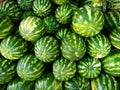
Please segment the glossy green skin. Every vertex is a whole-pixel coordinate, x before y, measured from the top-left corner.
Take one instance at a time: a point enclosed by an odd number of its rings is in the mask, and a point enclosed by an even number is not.
[[[120,25],[120,12],[116,10],[109,10],[109,12],[107,12],[104,14],[105,20],[105,27],[110,31],[111,31],[116,28]]]
[[[87,50],[88,54],[93,57],[96,58],[102,58],[106,56],[110,53],[111,48],[111,44],[107,37],[106,37],[102,34],[98,34],[92,37],[88,38],[87,39],[87,44],[86,42]]]
[[[19,77],[16,78],[12,81],[8,83],[7,90],[33,90],[34,82],[32,81],[26,81],[22,79]]]
[[[117,49],[114,50],[114,48],[106,57],[102,59],[103,70],[107,73],[113,76],[120,76],[120,71],[119,73],[120,70],[120,66],[119,68],[120,62],[120,51]]]
[[[11,21],[11,20],[8,16],[2,15],[0,15],[0,39],[2,39],[9,35],[12,31],[13,29],[13,25],[14,25]]]
[[[40,38],[36,43],[34,49],[35,54],[38,59],[44,62],[51,62],[55,60],[56,60],[60,53],[59,46],[59,44],[55,38],[51,36],[47,36]]]
[[[20,8],[24,10],[28,10],[32,9],[33,1],[35,0],[17,0],[17,2]]]
[[[72,17],[73,13],[72,9],[69,4],[64,4],[66,5],[62,5],[56,8],[55,15],[57,21],[62,24],[66,24],[70,22]]]
[[[44,24],[43,19],[42,21],[39,17],[35,16],[30,16],[26,18],[21,21],[19,26],[19,30],[20,34],[22,37],[23,38],[27,41],[34,42],[36,42],[40,37],[44,35],[46,30],[45,29],[45,22]]]
[[[90,90],[90,81],[89,80],[84,78],[77,74],[74,76],[74,77],[69,80],[64,82],[64,90]]]
[[[46,73],[41,76],[43,77],[40,77],[40,78],[36,80],[35,85],[35,90],[63,90],[62,83],[61,81],[56,80],[54,76],[52,75],[54,74],[48,73],[46,75]]]
[[[74,13],[72,20],[72,27],[74,32],[84,37],[90,37],[95,35],[99,33],[102,29],[104,25],[104,20],[103,13],[101,11],[94,8],[89,7],[89,6],[86,5],[82,7]]]
[[[112,76],[108,74],[104,73],[101,73],[98,77],[91,80],[91,89],[94,90],[119,90],[120,88],[118,81]]]
[[[36,56],[32,54],[29,54],[25,56],[20,59],[17,65],[17,72],[18,76],[25,80],[32,81],[40,77],[43,73],[44,69],[44,65],[42,61],[41,61],[37,58],[36,57]]]
[[[12,21],[19,20],[22,14],[22,12],[20,8],[16,2],[12,0],[5,0],[4,2],[0,3],[0,13],[3,14],[4,14],[10,17],[10,19],[14,20]]]
[[[20,59],[23,55],[25,55],[28,49],[27,50],[27,46],[28,46],[26,41],[20,37],[19,36],[11,35],[7,37],[2,40],[0,44],[0,49],[1,55],[8,59],[12,60],[16,60]]]
[[[94,78],[98,76],[100,74],[102,67],[101,63],[98,59],[90,57],[84,57],[86,58],[82,58],[78,63],[77,66],[77,70],[80,75],[85,78]]]
[[[13,61],[11,61],[2,57],[0,57],[0,84],[4,84],[12,80],[16,74],[16,63]]]
[[[113,46],[118,49],[120,49],[120,36],[119,38],[120,34],[120,27],[116,27],[118,28],[113,29],[109,35],[110,41],[112,45]]]
[[[77,69],[76,66],[76,62],[71,61],[66,59],[62,57],[60,58],[59,58],[55,61],[53,63],[53,74],[56,79],[62,81],[66,81],[74,77]]]
[[[62,39],[60,47],[62,55],[67,59],[73,61],[77,61],[81,59],[84,55],[86,51],[86,46],[84,41],[82,37],[74,33],[68,33],[68,35],[67,33],[63,39]]]
[[[46,25],[46,30],[47,28],[46,33],[50,34],[54,33],[58,30],[59,24],[55,18],[55,17],[51,15],[46,17],[45,17],[43,21],[44,21]]]
[[[33,5],[33,9],[34,13],[38,16],[43,17],[48,16],[46,15],[50,14],[52,8],[52,4],[51,4],[50,0],[34,0]]]

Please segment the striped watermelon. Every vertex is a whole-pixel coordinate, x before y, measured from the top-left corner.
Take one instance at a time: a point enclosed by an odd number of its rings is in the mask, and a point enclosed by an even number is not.
[[[69,4],[64,4],[66,5],[62,5],[56,8],[55,15],[57,21],[62,24],[66,24],[70,22],[71,20],[71,16],[72,18],[73,13],[72,9]]]
[[[105,27],[110,31],[119,26],[120,24],[120,12],[116,10],[110,10],[104,14],[105,20]]]
[[[97,34],[102,30],[104,23],[104,18],[103,13],[99,10],[92,8],[86,5],[82,7],[74,13],[72,20],[72,27],[75,33],[76,33],[84,37],[89,37],[93,36]]]
[[[21,38],[21,37],[13,35],[11,35],[7,37],[2,40],[0,44],[0,49],[1,55],[8,59],[12,60],[16,60],[20,59],[23,55],[25,55],[28,49],[27,50],[27,46],[28,46],[26,41]]]
[[[120,90],[120,87],[118,82],[114,77],[110,75],[105,73],[101,73],[98,77],[91,80],[91,90]]]
[[[17,0],[17,3],[21,9],[25,10],[29,10],[32,9],[33,1],[35,0]]]
[[[78,62],[77,67],[78,69],[77,70],[80,75],[85,78],[93,78],[97,77],[100,73],[102,68],[101,66],[101,62],[96,58],[88,57],[84,57],[86,58],[83,58]]]
[[[58,30],[57,34],[56,32],[56,38],[61,41],[65,36],[67,33],[72,32],[67,28],[60,28],[60,30]]]
[[[113,50],[108,54],[110,55],[108,55],[100,61],[102,61],[103,70],[107,73],[113,76],[120,76],[120,50],[116,49],[114,50]]]
[[[3,14],[4,14],[10,17],[10,19],[15,20],[19,20],[22,14],[22,12],[20,8],[16,2],[12,0],[5,0],[4,2],[0,3],[0,13]]]
[[[82,77],[78,74],[77,73],[74,77],[69,80],[64,82],[64,90],[90,90],[90,81],[89,80]]]
[[[34,49],[35,54],[38,59],[44,62],[50,62],[56,60],[57,56],[58,57],[60,53],[59,46],[59,44],[55,38],[51,36],[47,36],[40,38],[36,43]]]
[[[62,39],[60,47],[62,55],[67,59],[73,61],[77,61],[81,59],[84,55],[86,51],[86,46],[84,41],[82,37],[74,33],[68,33],[68,35],[67,33],[63,39]]]
[[[46,33],[50,34],[55,33],[56,33],[57,29],[58,31],[59,24],[55,18],[54,16],[50,15],[48,16],[47,16],[43,19],[46,25],[46,30],[47,28]]]
[[[5,59],[5,58],[1,56],[0,59],[0,84],[4,84],[7,83],[13,79],[16,74],[16,63],[13,61],[9,61],[11,60]],[[0,87],[0,89],[1,89],[1,88]]]
[[[34,0],[33,5],[33,10],[36,15],[41,17],[45,17],[46,16],[50,14],[48,13],[50,13],[52,8],[52,4],[51,4],[50,0]]]
[[[43,19],[42,21],[39,17],[35,16],[30,16],[26,18],[21,21],[19,27],[19,31],[21,36],[27,41],[36,42],[39,38],[45,34],[45,22],[44,24]]]
[[[87,39],[87,44],[86,42],[87,47],[87,51],[89,54],[91,56],[95,58],[102,58],[108,55],[111,49],[111,44],[107,37],[106,37],[102,34],[98,34],[94,36]]]
[[[46,73],[41,76],[43,77],[40,77],[40,78],[36,80],[35,85],[35,90],[63,90],[62,86],[62,82],[55,79],[56,78],[52,75],[54,74],[48,73]]]
[[[17,65],[17,72],[18,76],[25,80],[32,81],[38,78],[42,75],[44,70],[44,66],[43,62],[36,58],[37,57],[33,54],[29,54],[25,56],[20,59]]]
[[[7,90],[33,90],[34,86],[34,82],[32,81],[26,81],[20,78],[21,77],[16,77],[15,79],[8,83]]]
[[[0,17],[0,39],[2,39],[9,35],[12,31],[13,29],[13,25],[14,25],[11,21],[11,19],[7,16],[1,14]]]
[[[110,41],[112,45],[113,46],[118,49],[120,49],[120,26],[112,30],[109,36],[110,40]]]
[[[73,0],[53,0],[54,3],[60,5],[67,4],[71,2]]]
[[[76,62],[71,61],[66,59],[62,57],[59,58],[55,61],[53,63],[53,74],[56,79],[62,81],[66,81],[74,77],[77,69],[76,66]]]

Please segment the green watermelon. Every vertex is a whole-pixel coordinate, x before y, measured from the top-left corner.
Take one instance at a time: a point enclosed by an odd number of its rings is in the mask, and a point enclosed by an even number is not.
[[[61,81],[56,80],[54,76],[52,76],[54,75],[50,73],[46,73],[41,76],[43,77],[40,77],[40,78],[36,80],[35,85],[35,90],[63,90],[62,83]]]
[[[74,32],[84,37],[90,37],[95,35],[99,33],[102,29],[104,25],[104,17],[102,12],[101,11],[86,5],[82,7],[74,13],[72,20],[72,22],[71,27],[72,27]]]
[[[5,84],[12,80],[16,74],[16,62],[12,61],[9,60],[4,58],[4,57],[1,56],[0,59],[0,84]],[[0,89],[1,89],[1,88],[0,87]]]
[[[20,8],[24,10],[28,10],[32,9],[33,1],[35,0],[17,0],[17,2]]]
[[[106,37],[102,34],[98,34],[92,37],[87,38],[87,44],[86,42],[87,49],[87,53],[88,51],[89,55],[95,58],[102,58],[106,56],[110,53],[111,48],[111,44],[107,37]]]
[[[120,26],[116,27],[118,28],[113,29],[109,35],[110,41],[112,45],[113,46],[118,49],[120,49]]]
[[[120,90],[120,86],[118,82],[114,77],[110,75],[105,73],[101,73],[98,77],[91,80],[91,90]]]
[[[36,57],[34,54],[29,54],[23,57],[18,61],[17,68],[16,67],[18,76],[25,80],[32,81],[38,78],[43,74],[44,68],[44,63],[37,58]]]
[[[93,78],[97,77],[100,73],[102,68],[101,62],[96,58],[90,57],[86,57],[82,58],[79,62],[78,60],[77,69],[77,70],[80,75],[85,78]]]
[[[53,74],[56,79],[60,81],[66,81],[74,77],[77,69],[76,66],[76,62],[68,60],[63,57],[58,58],[56,61],[53,62]]]
[[[59,44],[55,38],[51,36],[47,36],[40,38],[36,43],[34,49],[35,54],[38,59],[44,62],[50,62],[56,60],[57,56],[58,57],[60,53],[59,46]]]
[[[19,20],[22,14],[22,12],[20,8],[16,2],[12,0],[5,0],[5,1],[0,3],[0,13],[3,14],[4,14],[10,17],[10,19],[15,20],[13,21],[18,20]]]
[[[19,27],[19,32],[22,37],[23,38],[27,41],[34,42],[36,42],[40,37],[44,35],[46,31],[45,28],[45,24],[42,19],[36,16],[30,16],[26,18],[21,21]]]
[[[16,77],[14,80],[8,83],[7,90],[33,90],[34,86],[34,82],[32,81],[26,81],[20,78],[21,77]]]
[[[69,80],[64,82],[64,90],[90,90],[90,81],[89,80],[82,77],[78,74],[77,73],[74,77]]]
[[[28,50],[27,47],[28,46],[26,41],[21,38],[21,37],[15,35],[11,35],[7,37],[2,40],[0,44],[0,49],[1,55],[8,59],[13,60],[18,60],[19,59],[26,54],[27,50]]]
[[[43,20],[44,21],[46,25],[46,30],[47,28],[46,32],[47,34],[51,34],[56,32],[58,30],[59,24],[53,15],[48,15],[50,16],[46,16]]]
[[[60,47],[61,51],[61,52],[63,56],[64,57],[69,60],[73,61],[77,61],[81,59],[84,55],[86,51],[86,46],[84,41],[82,37],[74,33],[68,33],[68,35],[67,33],[63,39],[62,39]]]
[[[116,28],[120,25],[120,12],[116,10],[110,10],[104,14],[105,19],[105,23],[104,26],[109,30],[107,31],[111,31]]]
[[[0,17],[0,39],[2,39],[9,35],[13,30],[13,25],[14,25],[11,20],[8,16],[4,15],[1,14]]]
[[[53,0],[54,3],[60,5],[67,4],[71,3],[72,0]]]
[[[62,5],[56,8],[55,15],[57,21],[62,24],[66,24],[70,22],[71,20],[71,16],[72,18],[73,13],[72,9],[69,4],[64,4],[66,5]]]
[[[107,73],[113,76],[120,76],[120,50],[116,49],[113,49],[106,57],[101,60],[102,62],[103,70]]]
[[[50,0],[34,0],[33,5],[33,10],[36,15],[41,17],[45,17],[45,16],[49,15],[52,9],[52,2],[51,4]]]

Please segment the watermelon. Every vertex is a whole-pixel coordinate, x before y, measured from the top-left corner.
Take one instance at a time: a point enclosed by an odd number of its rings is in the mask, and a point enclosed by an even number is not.
[[[46,32],[47,34],[51,34],[56,32],[58,30],[59,24],[53,15],[48,15],[50,16],[46,16],[43,20],[44,21],[46,25],[46,30],[47,28]]]
[[[67,33],[71,32],[70,29],[66,28],[60,28],[56,34],[56,36],[55,34],[56,38],[60,41],[64,38]]]
[[[86,57],[82,58],[79,62],[78,60],[77,69],[77,70],[80,75],[85,78],[93,78],[97,77],[100,73],[102,68],[101,66],[102,66],[100,61],[96,58],[90,57]]]
[[[45,28],[45,24],[42,19],[36,16],[30,16],[26,18],[21,21],[19,27],[19,32],[22,37],[23,38],[27,41],[34,42],[36,42],[40,37],[44,35],[46,31]]]
[[[40,38],[36,43],[34,49],[35,54],[38,59],[44,62],[51,62],[55,60],[56,60],[60,53],[59,46],[59,44],[55,38],[51,36],[47,36]]]
[[[110,53],[111,48],[111,44],[107,37],[106,37],[102,34],[98,34],[92,37],[87,38],[87,44],[86,42],[87,47],[87,51],[89,54],[91,56],[95,58],[102,58],[106,56]]]
[[[0,12],[1,14],[5,14],[5,15],[10,17],[10,19],[12,19],[14,21],[19,20],[22,14],[22,10],[21,9],[15,1],[11,0],[5,0],[5,1],[0,3]]]
[[[62,24],[66,24],[70,22],[71,20],[71,16],[72,18],[73,13],[72,9],[69,4],[64,4],[66,5],[62,5],[56,8],[55,15],[57,21]]]
[[[76,62],[72,61],[69,60],[64,58],[65,57],[61,57],[59,58],[55,61],[53,63],[53,74],[56,79],[60,81],[66,81],[74,77],[77,69],[76,66]]]
[[[72,32],[73,33],[70,33],[66,34],[64,38],[62,40],[60,45],[60,49],[63,56],[65,58],[72,61],[77,61],[81,59],[84,55],[86,51],[86,46],[84,41],[82,37]]]
[[[0,84],[5,84],[9,82],[13,79],[16,74],[16,62],[12,61],[9,60],[1,56],[0,57]],[[1,88],[0,87],[0,89],[1,89]]]
[[[113,46],[118,49],[120,49],[120,36],[119,38],[120,34],[120,26],[116,27],[118,28],[113,29],[109,35],[110,41],[112,45]]]
[[[33,90],[34,86],[34,82],[32,81],[26,81],[20,78],[21,77],[16,77],[15,79],[8,83],[7,90]]]
[[[71,3],[72,0],[53,0],[54,3],[60,5],[67,4]]]
[[[33,1],[35,0],[17,0],[17,2],[20,8],[24,10],[28,10],[32,9]]]
[[[110,32],[114,29],[118,27],[120,24],[120,12],[116,10],[110,10],[104,14],[105,20],[105,24],[104,25],[108,30]]]
[[[45,16],[49,15],[52,9],[52,5],[50,1],[51,0],[34,0],[33,5],[33,10],[36,15],[41,17],[45,17]]]
[[[44,68],[44,63],[37,58],[36,57],[34,54],[28,54],[26,55],[19,60],[17,66],[16,70],[17,68],[17,72],[18,76],[25,80],[29,81],[33,81],[38,78],[43,74]]]
[[[90,81],[87,79],[82,77],[78,74],[77,73],[74,77],[69,80],[64,82],[64,90],[90,90]]]
[[[74,13],[72,20],[72,22],[71,26],[74,32],[84,37],[90,37],[95,35],[99,33],[102,29],[104,25],[104,17],[102,12],[101,11],[94,8],[92,8],[89,6],[86,5],[82,7]]]
[[[27,46],[28,46],[26,41],[19,36],[15,35],[11,35],[7,37],[2,40],[0,44],[0,51],[2,56],[8,59],[13,60],[17,60],[21,58],[21,57],[25,55],[28,49]]]
[[[13,24],[11,20],[8,16],[4,15],[1,14],[0,17],[0,39],[2,39],[9,35],[12,31],[13,29],[14,24]]]
[[[113,76],[118,76],[116,77],[120,76],[120,50],[116,49],[113,49],[106,57],[101,60],[102,62],[103,70],[107,73]]]
[[[40,77],[40,78],[36,80],[35,85],[35,90],[63,90],[62,83],[61,81],[56,80],[53,74],[51,73],[45,73],[41,76],[43,77]]]
[[[120,87],[118,81],[112,76],[103,72],[104,73],[101,73],[98,77],[91,80],[91,90],[120,90]]]

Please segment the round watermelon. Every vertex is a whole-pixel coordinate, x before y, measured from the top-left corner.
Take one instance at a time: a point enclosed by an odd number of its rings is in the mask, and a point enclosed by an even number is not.
[[[38,78],[43,74],[44,68],[44,63],[37,58],[36,57],[34,54],[30,54],[26,55],[20,59],[17,65],[17,69],[16,67],[18,76],[25,80],[32,81]]]
[[[77,69],[76,66],[76,62],[68,60],[62,57],[60,58],[59,58],[55,61],[53,63],[53,74],[56,79],[60,81],[66,81],[74,77]]]
[[[101,11],[86,5],[82,7],[74,13],[72,20],[72,24],[71,27],[72,27],[74,32],[84,37],[90,37],[95,35],[99,33],[102,29],[104,25],[104,17],[102,12]]]

